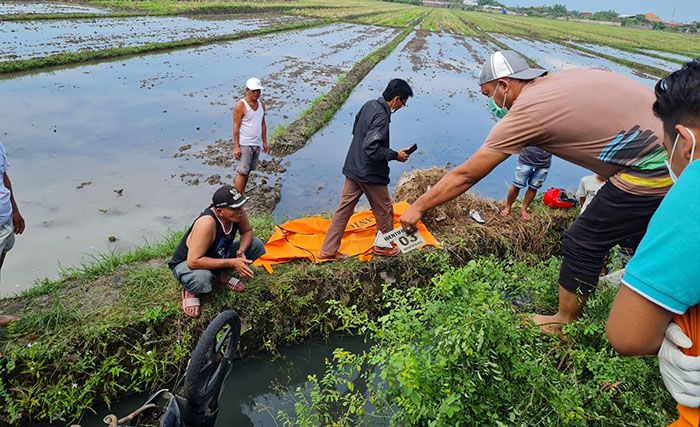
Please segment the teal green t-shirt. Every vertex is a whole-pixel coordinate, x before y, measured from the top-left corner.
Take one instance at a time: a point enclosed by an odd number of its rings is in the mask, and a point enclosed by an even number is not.
[[[676,314],[684,314],[690,307],[700,304],[700,161],[693,161],[684,171],[665,197],[650,221],[647,231],[635,254],[629,263],[622,281],[627,286],[654,303]]]

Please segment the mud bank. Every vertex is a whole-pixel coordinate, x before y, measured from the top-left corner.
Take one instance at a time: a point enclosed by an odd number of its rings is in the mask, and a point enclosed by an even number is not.
[[[136,392],[169,385],[182,369],[196,338],[211,318],[224,309],[236,309],[252,328],[243,337],[241,349],[244,356],[262,352],[275,352],[277,348],[299,342],[310,336],[327,334],[338,326],[338,319],[329,313],[329,306],[356,307],[374,317],[383,313],[382,298],[383,287],[404,288],[429,285],[431,279],[448,265],[461,267],[467,260],[484,255],[497,255],[525,259],[546,259],[558,252],[562,232],[573,218],[571,212],[537,209],[533,221],[498,220],[494,202],[465,195],[453,204],[429,214],[425,219],[443,245],[443,250],[416,251],[396,258],[376,258],[370,263],[361,263],[355,260],[319,265],[293,263],[279,266],[271,276],[258,269],[244,293],[233,295],[224,289],[218,289],[203,298],[203,316],[197,320],[185,318],[180,311],[179,287],[165,263],[181,235],[172,235],[167,241],[123,255],[107,257],[92,266],[77,270],[58,281],[49,281],[17,298],[0,300],[0,311],[22,316],[23,320],[8,328],[1,337],[0,382],[0,404],[8,410],[0,415],[0,423],[19,424],[49,420],[72,421],[100,402],[109,401]],[[440,177],[442,170],[408,175],[396,192],[411,201]],[[274,230],[269,217],[254,217],[255,232],[265,240]],[[461,211],[478,208],[487,221],[485,225],[471,224]],[[524,234],[539,235],[540,239],[516,238]]]
[[[413,31],[413,27],[409,26],[384,45],[361,60],[326,94],[315,100],[311,107],[302,113],[299,118],[287,126],[281,134],[273,142],[271,146],[271,152],[276,155],[287,155],[293,153],[303,147],[310,138],[329,121],[350,95],[352,91],[377,64],[386,57]]]

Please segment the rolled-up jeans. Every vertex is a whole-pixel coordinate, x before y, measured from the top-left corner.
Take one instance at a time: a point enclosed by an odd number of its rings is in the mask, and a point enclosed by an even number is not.
[[[197,295],[210,292],[213,288],[215,281],[215,274],[212,270],[204,269],[197,269],[193,270],[188,267],[186,260],[173,267],[173,273],[176,278],[189,293]],[[264,243],[258,238],[254,236],[249,247],[245,252],[246,259],[254,261],[265,253]],[[233,241],[231,252],[234,255],[240,246],[240,241]]]

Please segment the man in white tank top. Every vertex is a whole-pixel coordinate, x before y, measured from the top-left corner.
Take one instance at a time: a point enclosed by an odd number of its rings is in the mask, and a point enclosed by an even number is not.
[[[237,161],[234,186],[241,194],[245,194],[245,190],[250,172],[256,169],[259,159],[260,151],[269,152],[269,147],[267,141],[267,131],[265,119],[265,107],[260,98],[262,87],[259,78],[251,78],[246,81],[245,97],[237,102],[233,110],[233,126],[234,156]]]

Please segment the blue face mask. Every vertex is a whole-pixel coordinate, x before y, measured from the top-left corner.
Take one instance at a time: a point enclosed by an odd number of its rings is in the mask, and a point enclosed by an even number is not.
[[[499,121],[506,116],[509,109],[505,107],[505,103],[507,95],[507,89],[504,95],[503,107],[499,107],[496,103],[494,97],[489,98],[489,109],[493,116]],[[496,90],[498,86],[497,84]],[[495,89],[494,94],[495,96]]]
[[[671,152],[668,158],[665,162],[667,168],[670,176],[673,182],[677,182],[678,177],[673,170],[671,166],[671,162],[673,158],[675,151],[676,147],[680,137],[680,133],[678,133],[673,144]],[[686,127],[686,130],[690,133],[692,140],[693,145],[691,149],[690,158],[689,163],[693,161],[695,150],[696,143],[696,139],[694,134],[691,130]]]

